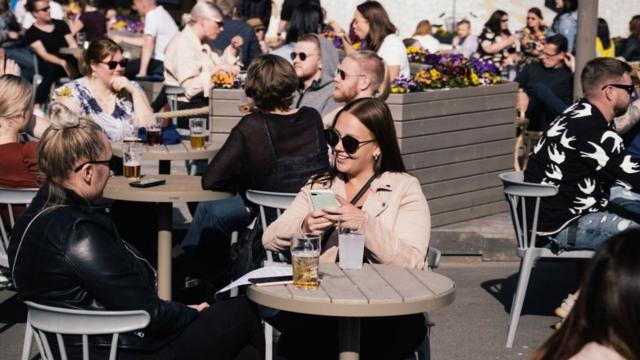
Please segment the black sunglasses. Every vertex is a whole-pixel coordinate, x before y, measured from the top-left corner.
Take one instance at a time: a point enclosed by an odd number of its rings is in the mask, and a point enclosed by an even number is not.
[[[41,9],[36,10],[36,12],[49,12],[50,10],[50,6],[47,6]]]
[[[630,85],[620,84],[606,84],[608,85],[604,85],[601,90],[603,90],[607,87],[610,86],[616,88],[622,89],[624,90],[630,95],[634,92],[635,88],[635,85],[631,84]]]
[[[292,61],[296,59],[296,57],[299,57],[301,61],[305,61],[309,56],[315,55],[317,54],[308,54],[304,52],[298,52],[300,53],[295,52],[291,52],[290,55],[290,57]]]
[[[344,81],[347,77],[363,77],[367,75],[361,74],[357,74],[351,75],[353,74],[348,74],[343,70],[339,68],[336,69],[336,74],[339,75],[340,79]]]
[[[225,27],[224,26],[224,22],[223,20],[211,19],[213,21],[221,28]]]
[[[102,63],[107,65],[110,71],[116,69],[117,66],[120,65],[120,67],[125,68],[128,62],[128,59],[126,58],[121,59],[123,60],[117,61],[113,60],[105,62],[102,62]]]
[[[103,164],[108,166],[110,164],[110,160],[91,160],[93,161],[88,161],[83,163],[74,169],[74,172],[77,172],[81,170],[82,168],[83,167],[88,164]]]
[[[324,132],[325,138],[328,144],[333,148],[341,141],[345,152],[348,154],[353,154],[358,151],[360,147],[368,143],[374,142],[376,140],[371,140],[361,141],[349,135],[342,137],[340,135],[335,128],[325,129]]]

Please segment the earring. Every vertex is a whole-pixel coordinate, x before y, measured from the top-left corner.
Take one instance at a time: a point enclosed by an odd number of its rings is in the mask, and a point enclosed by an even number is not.
[[[377,154],[373,154],[373,158],[376,162],[380,156],[380,154],[376,153]]]

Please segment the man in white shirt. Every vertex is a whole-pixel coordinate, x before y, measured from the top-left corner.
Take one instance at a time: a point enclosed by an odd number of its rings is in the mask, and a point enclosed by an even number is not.
[[[112,39],[118,43],[122,42],[133,45],[142,47],[141,54],[141,58],[129,62],[125,71],[125,75],[131,79],[153,75],[163,76],[164,70],[163,62],[165,48],[173,36],[178,32],[178,28],[175,22],[168,12],[161,6],[157,6],[155,0],[134,0],[134,6],[139,15],[144,17],[144,37],[132,37],[117,35],[112,35]]]

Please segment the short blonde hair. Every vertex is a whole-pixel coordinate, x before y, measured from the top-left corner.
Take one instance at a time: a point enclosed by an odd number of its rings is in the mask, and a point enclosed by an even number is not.
[[[60,103],[53,102],[49,108],[49,118],[51,125],[43,134],[38,147],[38,165],[39,169],[50,184],[59,187],[67,180],[78,162],[89,160],[97,160],[104,150],[104,143],[98,139],[103,132],[102,128],[88,117],[80,117]]]
[[[216,5],[210,2],[206,1],[198,1],[191,10],[188,14],[183,14],[182,19],[182,23],[185,25],[190,25],[195,23],[201,18],[206,18],[210,19],[217,18],[223,19],[223,13],[221,9]]]
[[[4,75],[0,77],[0,120],[8,119],[12,119],[24,116],[25,113],[31,110],[33,98],[31,85],[21,77],[13,75]]]

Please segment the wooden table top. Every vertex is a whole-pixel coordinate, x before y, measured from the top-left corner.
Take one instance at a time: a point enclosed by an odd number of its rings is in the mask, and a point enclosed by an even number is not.
[[[115,176],[110,178],[104,191],[103,196],[110,199],[143,202],[188,202],[218,200],[230,197],[229,193],[211,191],[201,189],[201,176],[173,175],[147,175],[142,178],[155,178],[166,179],[166,184],[147,188],[138,188],[129,186],[129,183],[135,180],[126,179],[122,176]]]
[[[315,290],[298,289],[291,285],[263,286],[264,287],[250,286],[247,292],[248,297],[256,303],[277,309],[308,314],[350,317],[370,317],[414,314],[441,308],[453,303],[455,296],[455,283],[449,278],[428,270],[407,269],[395,266],[375,264],[364,264],[361,270],[343,270],[335,263],[320,263],[321,285]]]
[[[204,149],[193,149],[191,146],[190,141],[183,141],[177,144],[153,146],[145,145],[142,155],[142,160],[200,160],[198,159],[210,160],[216,154],[220,147],[213,144],[207,144]],[[112,144],[112,151],[115,156],[122,157],[122,151],[120,143],[116,144]]]

